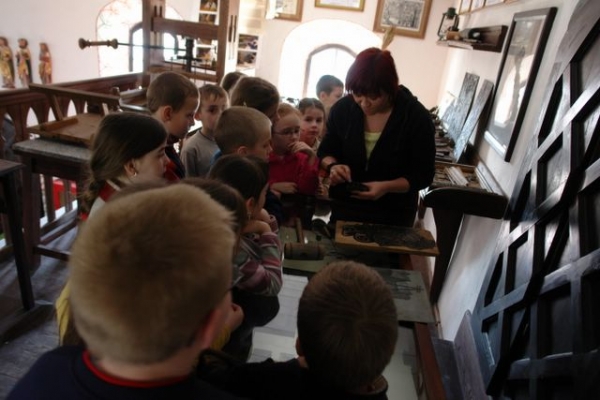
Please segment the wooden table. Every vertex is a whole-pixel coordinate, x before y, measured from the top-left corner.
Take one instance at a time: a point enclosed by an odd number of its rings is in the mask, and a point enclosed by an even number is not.
[[[19,172],[23,169],[25,165],[0,159],[0,179],[2,187],[2,194],[3,206],[1,211],[7,214],[10,236],[12,240],[12,244],[23,309],[16,313],[0,321],[0,343],[18,335],[21,331],[25,330],[31,320],[42,312],[47,312],[53,308],[47,304],[35,304],[29,269],[29,265],[26,260],[26,249],[22,229],[22,211],[17,192],[16,178]]]
[[[64,179],[76,182],[78,195],[83,191],[86,167],[90,157],[90,151],[82,146],[44,139],[40,138],[19,142],[12,146],[15,154],[19,155],[26,168],[23,175],[23,195],[24,234],[26,258],[32,267],[39,265],[39,256],[43,255],[67,261],[70,252],[51,248],[48,243],[76,226],[76,209],[53,221],[41,229],[40,224],[40,209],[41,195],[40,174]]]

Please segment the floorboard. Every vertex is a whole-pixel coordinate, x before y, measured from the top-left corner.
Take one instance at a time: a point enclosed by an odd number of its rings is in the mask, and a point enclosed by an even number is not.
[[[4,400],[18,380],[43,353],[54,348],[58,345],[57,328],[53,312],[36,315],[28,331],[11,340],[0,343],[0,400]],[[39,267],[32,271],[32,285],[36,302],[53,303],[58,296],[67,278],[68,270],[66,263],[61,261],[41,256],[41,262]],[[0,264],[0,322],[20,311],[22,306],[14,261],[12,258]],[[75,230],[54,241],[53,245],[66,250],[70,245],[75,235]]]

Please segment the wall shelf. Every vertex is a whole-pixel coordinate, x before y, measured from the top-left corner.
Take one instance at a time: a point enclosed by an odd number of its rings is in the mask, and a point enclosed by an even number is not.
[[[497,26],[474,28],[465,29],[460,31],[460,40],[438,40],[436,44],[443,46],[473,50],[496,52],[501,52],[508,28],[509,27],[503,25],[501,26]]]

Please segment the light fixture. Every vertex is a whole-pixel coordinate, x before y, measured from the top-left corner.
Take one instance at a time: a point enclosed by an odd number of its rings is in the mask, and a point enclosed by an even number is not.
[[[446,40],[446,35],[448,31],[458,31],[459,16],[458,15],[455,8],[451,7],[446,11],[442,14],[442,18],[439,27],[438,32],[438,36],[440,40]]]

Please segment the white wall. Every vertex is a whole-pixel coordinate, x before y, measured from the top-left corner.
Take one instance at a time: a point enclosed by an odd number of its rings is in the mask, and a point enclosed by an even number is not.
[[[431,8],[425,38],[419,39],[402,36],[396,36],[389,48],[395,60],[401,82],[409,88],[420,100],[428,108],[437,104],[439,89],[448,48],[435,45],[437,38],[437,31],[442,13],[453,4],[454,0],[434,0]],[[365,2],[365,7],[363,12],[316,8],[313,0],[304,0],[303,14],[301,22],[283,20],[270,20],[265,23],[265,31],[261,38],[256,74],[277,84],[281,78],[280,62],[284,52],[284,43],[289,34],[302,23],[323,19],[341,22],[346,21],[360,26],[349,39],[348,47],[353,48],[352,41],[358,41],[372,34],[377,5],[376,1],[370,0]],[[329,37],[317,39],[307,36],[306,41],[321,42],[325,41],[338,42],[334,24]],[[377,34],[379,40],[373,43],[380,46],[382,34]],[[297,75],[293,73],[288,79],[298,80]],[[305,67],[303,62],[301,67],[303,72]]]
[[[499,25],[510,26],[514,13],[548,7],[557,7],[558,10],[535,83],[511,162],[504,162],[502,157],[483,140],[479,150],[480,159],[488,166],[507,195],[510,196],[526,150],[537,127],[543,101],[557,49],[567,28],[568,21],[577,2],[576,0],[521,0],[513,3],[503,4],[483,9],[466,16],[461,16],[460,28]],[[464,311],[473,309],[494,250],[501,221],[471,216],[465,216],[448,274],[438,303],[444,337],[453,340]],[[471,72],[480,76],[480,82],[487,79],[495,83],[501,57],[500,53],[495,53],[457,49],[450,49],[444,70],[445,74],[439,94],[440,102],[447,90],[457,97],[465,72]]]
[[[18,47],[17,39],[23,37],[29,41],[29,47],[32,54],[32,69],[34,82],[40,83],[38,72],[39,42],[47,42],[53,59],[53,79],[55,83],[95,78],[99,76],[97,48],[88,48],[81,50],[78,46],[78,39],[96,40],[96,21],[100,10],[108,4],[111,0],[59,0],[49,1],[27,0],[3,0],[3,10],[0,14],[0,35],[8,38],[10,46],[15,54]],[[199,0],[172,0],[167,3],[175,8],[181,15],[188,15],[190,20],[197,18]],[[116,38],[122,42],[128,42],[128,37]],[[20,84],[17,76],[16,84],[18,88]]]

